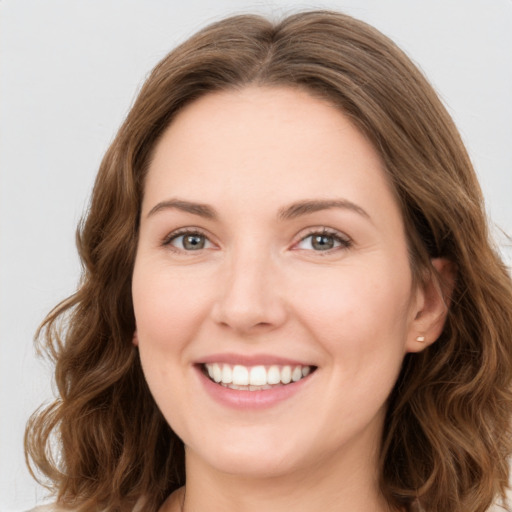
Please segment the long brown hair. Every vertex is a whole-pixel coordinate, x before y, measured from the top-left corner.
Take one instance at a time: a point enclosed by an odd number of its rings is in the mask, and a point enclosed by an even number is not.
[[[84,510],[131,510],[137,501],[144,511],[155,511],[169,493],[185,483],[183,444],[166,424],[147,387],[132,339],[134,328],[131,283],[145,173],[156,141],[181,108],[208,92],[254,85],[299,87],[336,105],[371,140],[383,158],[405,220],[413,272],[418,281],[433,271],[430,258],[441,256],[455,262],[458,274],[445,327],[439,340],[421,353],[407,355],[399,378],[390,398],[381,449],[381,489],[392,506],[408,506],[417,498],[427,510],[439,512],[484,512],[497,496],[503,496],[509,477],[507,459],[511,453],[512,283],[506,269],[490,242],[481,192],[470,161],[455,126],[431,86],[401,50],[375,29],[344,14],[319,11],[294,14],[275,24],[259,16],[234,16],[209,26],[170,53],[153,70],[100,166],[87,216],[78,231],[77,244],[84,267],[78,291],[55,308],[42,324],[38,337],[55,362],[55,375],[59,396],[53,404],[35,413],[27,426],[26,449],[29,459],[47,478],[60,503]]]

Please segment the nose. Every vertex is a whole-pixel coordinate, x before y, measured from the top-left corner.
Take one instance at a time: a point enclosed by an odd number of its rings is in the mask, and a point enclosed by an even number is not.
[[[283,324],[287,317],[287,310],[284,298],[285,292],[279,270],[279,265],[268,255],[263,254],[259,251],[239,251],[226,261],[224,271],[219,274],[219,292],[212,309],[213,320],[218,324],[231,329],[239,334],[247,335],[274,330]]]

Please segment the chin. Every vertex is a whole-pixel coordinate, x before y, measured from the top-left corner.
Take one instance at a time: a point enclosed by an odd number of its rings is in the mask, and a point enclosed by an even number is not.
[[[262,456],[261,452],[253,456],[247,455],[234,457],[231,453],[227,456],[217,458],[211,461],[211,465],[219,472],[244,478],[253,479],[257,479],[276,478],[284,476],[297,470],[297,461],[292,460],[288,457],[278,458],[275,456]]]
[[[207,444],[201,444],[201,451],[195,451],[191,448],[187,448],[187,463],[193,463],[201,460],[215,470],[227,474],[250,478],[266,478],[283,476],[298,469],[302,464],[296,447],[302,443],[292,443],[296,448],[283,446],[283,443],[269,442],[271,441],[253,438],[253,442],[250,441],[251,436],[246,433],[238,443],[228,438],[218,442],[209,450]],[[303,465],[307,466],[304,460]]]

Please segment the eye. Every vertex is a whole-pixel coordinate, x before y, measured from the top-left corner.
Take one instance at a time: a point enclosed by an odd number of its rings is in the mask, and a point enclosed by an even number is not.
[[[212,244],[204,234],[196,231],[182,231],[180,232],[170,234],[164,241],[164,245],[170,246],[179,250],[188,251],[198,251],[206,248],[210,248]]]
[[[341,247],[343,248],[347,248],[351,246],[351,241],[347,238],[336,232],[332,232],[325,229],[318,232],[313,232],[302,238],[296,246],[296,248],[304,250],[323,251],[327,251]]]

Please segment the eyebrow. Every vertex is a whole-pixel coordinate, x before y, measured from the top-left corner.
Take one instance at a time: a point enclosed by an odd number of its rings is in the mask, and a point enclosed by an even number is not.
[[[371,217],[363,208],[352,202],[345,199],[327,199],[323,200],[315,199],[310,200],[306,200],[295,203],[285,208],[279,210],[278,217],[281,220],[287,220],[296,218],[300,216],[310,214],[319,211],[337,208],[350,210],[362,216],[371,221]]]
[[[214,208],[206,204],[193,202],[177,199],[170,199],[158,203],[148,213],[147,218],[162,210],[171,209],[175,209],[210,219],[215,220],[218,218],[218,214]]]
[[[297,202],[280,209],[277,216],[279,220],[290,220],[305,215],[321,211],[335,208],[346,209],[354,212],[362,216],[371,221],[370,215],[361,207],[354,203],[345,199],[311,199]],[[158,203],[151,209],[147,215],[149,217],[160,211],[170,209],[176,209],[202,217],[213,220],[217,220],[219,216],[216,210],[209,205],[203,203],[199,203],[178,199],[170,199]]]

